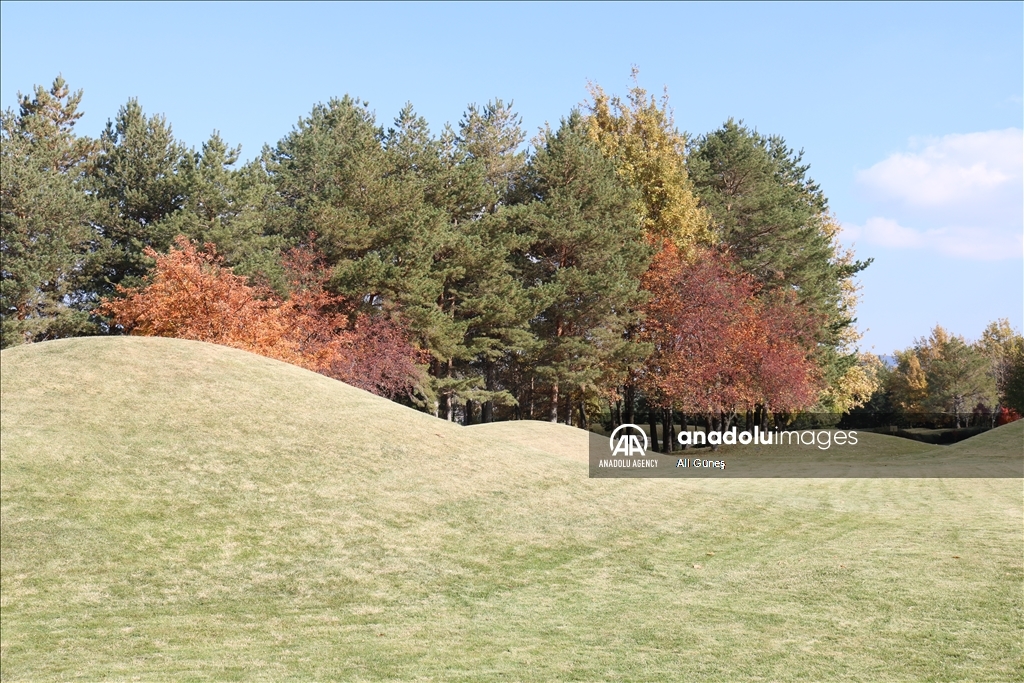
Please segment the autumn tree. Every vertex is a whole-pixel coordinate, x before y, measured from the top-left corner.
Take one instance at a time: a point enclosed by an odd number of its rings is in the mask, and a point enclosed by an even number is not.
[[[685,163],[686,137],[676,129],[667,94],[659,102],[638,84],[638,71],[633,68],[633,85],[625,99],[607,93],[598,85],[590,84],[591,101],[585,118],[588,135],[605,157],[613,162],[620,178],[635,191],[635,207],[647,242],[656,248],[669,241],[685,254],[712,241],[708,213],[698,205]],[[645,354],[644,347],[634,345],[638,341],[635,328],[627,327],[625,334],[627,342],[635,342],[622,359],[626,363],[619,373],[622,384],[620,392],[624,409],[620,419],[631,421],[636,400],[635,377],[638,366]],[[654,404],[641,396],[650,409]]]
[[[590,85],[591,102],[586,120],[588,134],[606,157],[614,161],[618,173],[636,192],[636,209],[641,218],[642,229],[652,241],[669,240],[684,252],[697,245],[708,245],[712,240],[708,213],[698,205],[685,162],[686,138],[676,128],[666,94],[660,103],[639,86],[634,68],[633,75],[634,84],[625,100],[607,94],[597,85]]]
[[[894,406],[904,413],[918,413],[925,412],[928,398],[928,387],[926,374],[921,362],[920,357],[913,348],[895,352],[896,366],[889,375],[887,388]]]
[[[148,247],[144,255],[156,261],[151,283],[136,288],[118,287],[119,297],[106,300],[101,308],[115,323],[132,334],[190,339],[225,345],[296,364],[391,398],[413,390],[420,376],[416,364],[418,353],[408,342],[405,331],[393,321],[354,313],[344,300],[325,291],[321,275],[311,267],[316,259],[294,251],[289,261],[292,268],[294,293],[285,301],[266,288],[255,287],[223,265],[214,245],[208,243],[202,251],[183,236],[176,241],[178,247],[163,255]]]
[[[674,245],[668,244],[657,256],[644,278],[644,288],[652,294],[644,309],[645,316],[639,336],[655,349],[644,365],[639,379],[649,402],[664,408],[713,416],[751,410],[757,405],[770,412],[792,411],[807,407],[814,402],[819,387],[816,369],[810,358],[814,342],[805,338],[806,316],[787,296],[757,297],[757,282],[734,266],[727,254],[719,250],[699,250],[687,260]],[[670,433],[670,420],[664,432]]]

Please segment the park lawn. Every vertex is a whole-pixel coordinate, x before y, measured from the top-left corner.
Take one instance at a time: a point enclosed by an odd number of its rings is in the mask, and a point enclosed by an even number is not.
[[[525,422],[462,428],[289,365],[222,347],[178,340],[122,337],[72,339],[7,349],[0,354],[2,389],[0,424],[0,655],[2,680],[106,679],[741,680],[1019,680],[1024,678],[1024,495],[1020,479],[894,479],[592,480],[574,444],[588,437],[566,426]],[[1016,422],[957,445],[965,456],[1023,452],[1024,422]],[[872,435],[899,450],[906,440]]]

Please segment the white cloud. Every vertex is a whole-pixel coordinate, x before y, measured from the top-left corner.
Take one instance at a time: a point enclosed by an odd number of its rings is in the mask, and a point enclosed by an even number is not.
[[[857,180],[874,205],[874,216],[861,225],[845,226],[846,240],[855,238],[867,244],[890,248],[930,250],[951,256],[975,260],[996,260],[1021,258],[1024,232],[1024,131],[1012,129],[951,135],[909,142],[910,151],[896,153],[857,174]]]
[[[844,242],[862,241],[868,244],[881,247],[909,249],[930,249],[946,255],[974,260],[998,260],[1020,258],[1024,253],[1024,235],[990,228],[957,226],[929,229],[917,229],[904,226],[892,218],[874,217],[867,220],[863,225],[843,224]]]
[[[1024,135],[1020,129],[1012,128],[1003,130],[947,135],[943,137],[910,141],[915,151],[894,154],[857,174],[857,181],[877,199],[895,201],[914,207],[935,208],[946,207],[977,208],[979,203],[992,201],[998,194],[1009,200],[1016,199],[1014,208],[1019,212],[1024,164]]]

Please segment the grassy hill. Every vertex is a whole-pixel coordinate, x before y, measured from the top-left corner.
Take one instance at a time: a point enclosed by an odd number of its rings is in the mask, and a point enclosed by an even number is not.
[[[3,679],[326,679],[831,680],[1008,680],[1024,678],[1023,493],[1020,479],[588,480],[583,433],[565,426],[529,423],[458,427],[293,366],[226,348],[185,341],[148,338],[69,339],[9,349],[0,354],[0,494],[0,649]],[[1014,423],[953,447],[985,453],[1023,448],[1024,424]]]

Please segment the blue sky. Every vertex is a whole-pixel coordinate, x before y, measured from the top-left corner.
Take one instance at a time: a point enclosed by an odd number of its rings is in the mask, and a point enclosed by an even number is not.
[[[498,98],[513,100],[530,134],[585,100],[587,80],[624,94],[632,64],[640,68],[641,85],[658,94],[667,86],[679,128],[695,135],[714,129],[731,116],[802,149],[858,257],[876,260],[862,276],[862,300],[858,310],[863,349],[884,353],[907,346],[937,323],[975,339],[988,321],[1004,316],[1021,329],[1024,289],[1021,129],[1024,125],[1024,4],[529,4],[48,4],[0,3],[0,105],[13,108],[17,95],[62,73],[71,86],[85,90],[80,133],[96,135],[129,97],[138,97],[146,112],[166,114],[180,140],[197,147],[216,129],[248,158],[281,138],[317,102],[348,93],[367,100],[385,125],[407,100],[439,130],[445,122],[456,123],[468,103]]]

